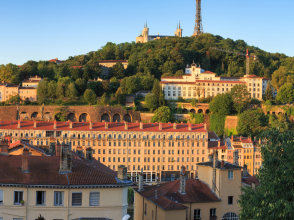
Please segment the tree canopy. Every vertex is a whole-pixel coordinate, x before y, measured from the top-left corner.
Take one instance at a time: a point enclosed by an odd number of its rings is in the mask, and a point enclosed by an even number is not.
[[[283,103],[292,103],[294,100],[294,84],[288,83],[285,84],[280,88],[276,97],[277,100]]]
[[[232,112],[233,104],[232,98],[230,93],[225,93],[223,94],[219,94],[213,98],[209,105],[209,108],[212,113],[217,114],[224,115],[228,115]]]

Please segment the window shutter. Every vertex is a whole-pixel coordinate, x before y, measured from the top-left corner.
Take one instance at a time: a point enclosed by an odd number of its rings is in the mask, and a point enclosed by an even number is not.
[[[82,204],[82,193],[72,193],[72,206],[81,206]]]
[[[0,204],[3,203],[3,190],[0,190]]]
[[[100,192],[90,192],[90,206],[99,206],[100,194]]]

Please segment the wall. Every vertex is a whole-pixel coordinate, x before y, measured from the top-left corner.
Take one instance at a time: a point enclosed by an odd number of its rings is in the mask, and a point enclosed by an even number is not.
[[[29,220],[36,219],[40,213],[44,216],[46,220],[61,219],[73,219],[83,217],[106,217],[112,219],[122,219],[123,216],[127,214],[127,199],[126,195],[127,187],[123,188],[108,188],[86,189],[60,189],[42,188],[0,187],[0,190],[4,190],[4,200],[3,205],[0,205],[0,217],[3,217],[3,220],[6,220],[14,218],[22,218],[25,220]],[[23,206],[13,204],[14,190],[19,190],[24,191],[24,197],[25,205]],[[100,191],[100,202],[99,206],[89,206],[89,193],[92,191]],[[82,206],[71,207],[71,198],[72,192],[82,192]],[[54,206],[54,191],[64,191],[64,206]],[[36,206],[36,191],[46,191],[46,205],[42,206]]]
[[[238,120],[238,116],[227,116],[226,118],[225,125],[225,129],[232,129],[237,127]]]

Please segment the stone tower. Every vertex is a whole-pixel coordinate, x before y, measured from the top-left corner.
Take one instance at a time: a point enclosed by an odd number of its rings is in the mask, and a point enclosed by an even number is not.
[[[144,26],[142,33],[143,39],[143,43],[145,43],[149,41],[149,28],[147,26],[147,20],[146,23]]]
[[[176,31],[175,34],[176,37],[182,37],[182,33],[183,29],[181,29],[180,23],[179,21],[179,26],[178,26]]]

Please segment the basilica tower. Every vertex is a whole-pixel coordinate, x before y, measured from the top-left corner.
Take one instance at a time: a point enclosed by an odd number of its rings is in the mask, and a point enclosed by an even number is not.
[[[176,31],[175,34],[176,37],[182,37],[182,33],[183,29],[181,29],[180,23],[179,21],[179,26],[178,26]]]

